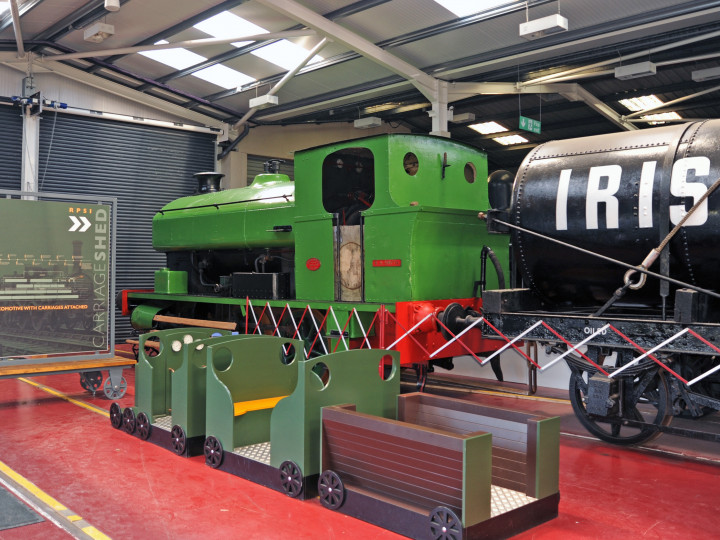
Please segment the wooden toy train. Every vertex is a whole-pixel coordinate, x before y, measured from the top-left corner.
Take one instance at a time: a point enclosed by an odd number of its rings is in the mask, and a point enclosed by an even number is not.
[[[110,408],[111,425],[185,456],[204,453],[206,464],[301,499],[319,495],[322,505],[414,538],[501,538],[521,531],[558,515],[559,419],[540,417],[422,393],[400,395],[399,354],[378,349],[349,350],[306,359],[303,341],[273,336],[237,334],[204,328],[161,330],[141,336],[137,368],[135,406],[122,409],[114,402]]]
[[[204,325],[301,340],[303,357],[312,358],[347,349],[397,350],[401,367],[416,367],[421,385],[428,370],[437,365],[451,369],[453,357],[469,353],[482,362],[493,361],[499,376],[498,353],[525,342],[537,342],[557,357],[538,368],[542,371],[564,359],[571,368],[570,398],[578,418],[592,434],[612,443],[637,444],[674,429],[669,424],[674,415],[697,417],[720,408],[720,314],[715,274],[719,263],[720,196],[714,193],[720,173],[720,120],[547,143],[532,150],[513,181],[508,173],[495,173],[488,179],[485,153],[452,140],[418,135],[382,135],[300,151],[295,154],[295,182],[279,172],[276,161],[247,188],[221,191],[217,173],[200,173],[198,194],[167,203],[153,219],[153,247],[167,254],[167,268],[156,271],[154,291],[123,291],[121,307],[139,330],[170,328],[179,324]]]

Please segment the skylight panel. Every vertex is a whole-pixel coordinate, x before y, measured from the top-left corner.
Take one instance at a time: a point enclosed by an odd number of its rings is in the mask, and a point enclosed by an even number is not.
[[[287,40],[281,40],[253,51],[252,54],[287,70],[293,69],[308,56],[309,51],[298,45]],[[324,60],[322,56],[316,55],[311,59],[309,64]]]
[[[493,121],[488,122],[480,123],[469,125],[468,127],[482,134],[489,134],[503,132],[509,129]]]
[[[459,17],[463,17],[477,13],[482,11],[486,11],[495,7],[514,3],[514,1],[504,0],[485,0],[481,1],[471,0],[434,0],[439,4]]]
[[[198,29],[207,34],[217,38],[225,38],[240,37],[244,35],[254,35],[268,33],[267,30],[241,17],[225,11],[193,26]],[[287,40],[281,40],[255,50],[252,54],[287,70],[291,70],[307,57],[309,51],[298,45]],[[231,43],[236,47],[241,47],[250,43],[246,41]],[[323,57],[316,55],[309,63],[321,62]]]
[[[641,117],[642,119],[651,120],[650,125],[658,125],[665,124],[665,120],[672,120],[683,119],[678,113],[673,111],[674,112],[657,113],[655,114],[645,115]]]
[[[194,76],[206,81],[217,85],[223,88],[228,89],[236,88],[254,81],[255,79],[241,72],[232,69],[219,63],[203,69],[193,73]]]
[[[493,138],[493,140],[505,146],[518,144],[530,142],[527,139],[519,135],[509,135],[511,136],[506,136]]]
[[[178,70],[184,69],[197,64],[206,60],[205,57],[183,48],[172,48],[174,49],[153,50],[140,52],[140,54]],[[162,40],[155,43],[156,45],[167,44],[167,41]]]
[[[243,73],[220,64],[216,64],[209,67],[196,71],[192,75],[206,81],[226,89],[236,88],[254,81],[255,79]],[[148,51],[141,52],[140,54],[178,70],[181,70],[196,65],[207,60],[205,57],[183,48],[175,48],[171,49]],[[166,40],[162,40],[155,43],[156,45],[169,43]]]
[[[619,100],[619,103],[624,106],[630,111],[635,112],[644,110],[662,105],[664,102],[654,95],[647,95],[634,98]]]
[[[225,11],[207,19],[195,25],[194,28],[198,29],[207,34],[217,38],[229,38],[247,36],[259,34],[268,33],[267,30],[241,17],[235,15],[227,11]],[[248,41],[231,43],[236,47],[241,47],[250,43]]]

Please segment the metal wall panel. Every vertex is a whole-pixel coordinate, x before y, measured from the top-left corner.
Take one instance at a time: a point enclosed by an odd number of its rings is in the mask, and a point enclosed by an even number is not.
[[[40,192],[75,193],[116,197],[118,201],[117,222],[116,290],[131,288],[153,288],[154,271],[166,265],[165,256],[152,249],[151,225],[154,214],[166,203],[179,197],[192,194],[196,188],[196,182],[192,175],[197,172],[215,170],[215,139],[214,135],[47,112],[41,122],[39,176]],[[127,319],[117,316],[116,337],[120,342],[130,335],[131,328]]]
[[[21,190],[22,150],[22,120],[20,108],[0,105],[0,189],[5,190]]]

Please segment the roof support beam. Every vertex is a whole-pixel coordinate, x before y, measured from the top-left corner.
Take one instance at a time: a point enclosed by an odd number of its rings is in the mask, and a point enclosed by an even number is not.
[[[420,69],[381,48],[364,38],[324,17],[293,0],[256,0],[280,13],[305,25],[334,41],[342,44],[378,64],[410,81],[432,104],[432,110],[431,114],[433,127],[431,134],[449,136],[448,123],[447,97],[448,83],[432,77]]]
[[[42,68],[59,75],[101,90],[124,98],[159,110],[197,124],[223,129],[226,134],[228,125],[211,117],[188,109],[180,105],[176,105],[164,99],[158,98],[132,89],[125,86],[96,76],[79,69],[60,63],[53,63]],[[4,60],[3,64],[23,72],[27,66],[23,63]]]
[[[24,47],[22,34],[20,20],[20,16],[18,7],[17,0],[10,0],[10,8],[12,16],[13,26],[18,51],[17,52],[18,59],[25,56],[25,51]]]
[[[231,38],[209,38],[183,41],[179,42],[155,45],[144,45],[112,49],[89,51],[45,56],[41,57],[43,61],[60,61],[76,59],[102,57],[114,54],[128,54],[154,50],[159,50],[179,48],[191,48],[231,43],[237,41],[255,41],[269,39],[284,39],[290,37],[300,37],[316,34],[310,30],[298,30],[296,31],[290,31],[274,33],[269,33],[235,37]]]

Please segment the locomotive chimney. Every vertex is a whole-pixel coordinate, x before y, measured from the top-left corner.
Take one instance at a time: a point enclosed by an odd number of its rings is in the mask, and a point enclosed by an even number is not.
[[[196,194],[201,194],[221,191],[220,184],[221,180],[224,176],[224,174],[215,172],[200,172],[193,175],[198,181],[198,185]]]

